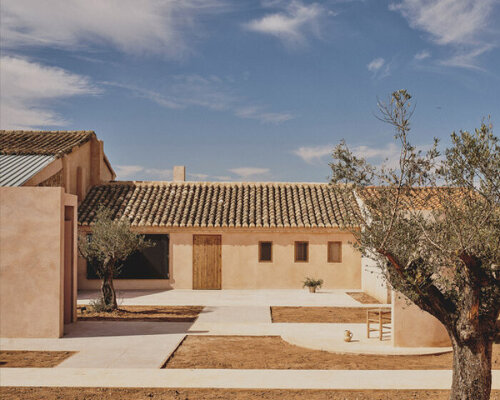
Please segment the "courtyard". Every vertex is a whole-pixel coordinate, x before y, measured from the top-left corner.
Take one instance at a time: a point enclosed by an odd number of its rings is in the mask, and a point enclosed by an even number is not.
[[[436,391],[434,398],[445,397],[451,381],[451,348],[398,348],[391,345],[390,334],[381,341],[374,333],[369,340],[366,336],[366,323],[360,318],[367,309],[391,307],[383,304],[363,304],[342,290],[321,290],[314,294],[301,290],[233,290],[211,291],[173,290],[169,291],[118,291],[120,308],[140,310],[160,309],[165,317],[171,308],[175,313],[196,311],[185,322],[168,322],[127,319],[107,320],[81,320],[70,325],[67,333],[62,339],[21,338],[1,339],[0,345],[4,353],[28,352],[34,362],[21,365],[26,368],[10,367],[8,361],[0,370],[0,384],[7,399],[24,392],[23,397],[32,398],[38,387],[50,399],[64,388],[85,388],[87,395],[92,396],[92,389],[111,393],[118,388],[150,388],[155,398],[178,398],[170,389],[187,390],[185,398],[210,398],[215,393],[207,392],[201,397],[200,390],[221,390],[219,398],[253,398],[257,391],[276,391],[276,399],[288,390],[291,397],[310,391],[311,398],[329,398],[320,396],[339,391],[347,398],[362,398],[365,390],[381,390],[380,398],[413,391],[420,396]],[[497,396],[500,389],[500,351],[495,344],[493,360],[493,396]],[[97,292],[79,292],[78,301],[79,307],[91,308],[89,302],[97,296]],[[307,315],[309,310],[315,322],[282,322],[295,315]],[[331,320],[336,310],[341,310],[341,322],[320,322],[323,314],[326,321]],[[352,342],[343,341],[346,328],[353,333]],[[53,352],[58,361],[52,364],[45,359]],[[280,322],[275,322],[272,310],[280,312]],[[41,354],[44,364],[37,364],[37,354]],[[123,398],[137,392],[120,393]],[[352,313],[353,322],[349,322],[349,313]],[[175,397],[160,397],[169,393]]]

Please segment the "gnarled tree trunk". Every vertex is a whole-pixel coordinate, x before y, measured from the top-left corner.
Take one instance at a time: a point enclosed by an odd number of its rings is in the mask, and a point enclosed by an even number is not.
[[[492,346],[493,342],[486,334],[476,340],[465,343],[461,342],[459,338],[451,337],[453,349],[453,375],[452,388],[450,400],[490,400],[491,384]]]
[[[113,310],[118,309],[117,304],[116,295],[113,283],[113,269],[108,267],[103,275],[103,279],[101,287],[103,298],[104,303]]]

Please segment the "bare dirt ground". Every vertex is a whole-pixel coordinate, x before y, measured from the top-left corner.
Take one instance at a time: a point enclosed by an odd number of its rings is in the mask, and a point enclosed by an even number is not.
[[[273,306],[271,309],[271,314],[272,322],[277,323],[366,323],[366,309],[362,308],[348,307],[309,307]]]
[[[165,364],[163,368],[180,368],[209,369],[213,368],[228,369],[324,369],[385,370],[414,369],[452,369],[452,354],[412,356],[395,356],[351,354],[341,354],[303,348],[287,343],[278,336],[200,336],[188,335]],[[493,369],[500,369],[500,345],[494,345],[493,352]]]
[[[380,301],[379,301],[366,293],[362,292],[346,292],[346,293],[357,301],[363,304],[380,304]]]
[[[77,308],[77,314],[78,320],[89,321],[102,321],[131,320],[140,321],[163,322],[192,322],[196,320],[199,314],[203,310],[204,306],[120,306],[119,309],[112,312],[94,312],[91,305],[79,305]]]
[[[0,397],[5,400],[21,399],[26,400],[37,400],[41,399],[48,400],[70,399],[77,400],[138,400],[145,399],[168,400],[299,400],[381,400],[448,400],[450,391],[444,390],[359,390],[355,391],[343,390],[257,390],[235,389],[180,389],[132,388],[93,388],[49,387],[45,388],[3,387],[0,390]],[[500,391],[492,391],[491,400],[500,400]]]
[[[50,368],[56,366],[69,357],[74,354],[74,352],[66,351],[0,351],[0,368]]]

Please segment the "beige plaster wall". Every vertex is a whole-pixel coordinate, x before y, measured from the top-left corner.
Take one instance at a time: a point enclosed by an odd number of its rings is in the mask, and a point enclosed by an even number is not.
[[[172,288],[192,289],[192,280],[193,234],[220,234],[222,238],[222,289],[262,289],[271,288],[292,289],[301,288],[303,280],[307,277],[321,278],[325,281],[324,288],[346,288],[357,289],[361,288],[361,256],[348,242],[353,239],[350,234],[337,231],[320,231],[313,232],[305,230],[284,231],[231,229],[221,230],[215,229],[195,230],[178,228],[170,231],[158,228],[143,230],[142,233],[170,233],[170,280],[115,280],[116,289],[167,289]],[[342,263],[327,263],[327,241],[342,241]],[[294,241],[309,241],[309,263],[294,262]],[[84,260],[79,260],[79,289],[96,289],[100,287],[99,280],[86,280],[86,265]],[[273,241],[273,262],[258,262],[258,241]]]
[[[112,180],[115,176],[108,166],[104,159],[103,146],[102,142],[92,137],[92,139],[76,148],[70,153],[61,158],[54,161],[26,182],[23,186],[36,186],[58,172],[62,170],[63,176],[63,183],[67,193],[77,195],[80,203],[93,185]],[[79,194],[77,177],[79,168],[81,169],[82,185],[82,192]]]
[[[371,259],[366,257],[362,257],[362,268],[361,272],[362,278],[362,287],[363,291],[370,295],[379,301],[383,303],[391,303],[391,290],[387,286],[386,280],[381,273],[375,261]]]
[[[0,337],[61,337],[63,333],[63,276],[64,204],[76,206],[76,197],[64,194],[63,188],[47,187],[0,187]],[[74,266],[76,273],[76,259]]]
[[[443,347],[452,346],[445,327],[432,315],[422,310],[413,303],[409,304],[407,298],[398,292],[392,292],[392,335],[393,345],[397,347]]]

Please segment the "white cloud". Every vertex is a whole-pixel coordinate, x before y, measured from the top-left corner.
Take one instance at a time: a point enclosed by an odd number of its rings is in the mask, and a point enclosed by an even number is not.
[[[479,66],[477,62],[477,57],[493,48],[493,46],[488,44],[484,44],[486,45],[471,49],[468,51],[464,51],[458,50],[454,55],[447,59],[439,61],[441,65],[466,68],[468,69],[485,70]]]
[[[386,62],[383,57],[379,57],[374,59],[369,63],[367,65],[367,69],[371,72],[372,72],[374,77],[379,78],[383,78],[389,75],[390,73],[391,68],[391,64]]]
[[[384,65],[385,64],[385,60],[384,59],[379,57],[380,58],[376,58],[370,62],[367,66],[368,70],[372,72],[376,72],[380,70]]]
[[[387,165],[394,166],[399,158],[399,148],[393,143],[389,143],[387,146],[378,148],[379,147],[372,147],[363,145],[352,147],[351,150],[357,157],[364,158],[369,160],[382,162],[388,158]],[[335,146],[330,144],[321,146],[305,147],[300,147],[292,152],[308,164],[322,164],[326,163],[325,157],[331,155]]]
[[[270,170],[267,168],[245,167],[241,167],[239,168],[235,168],[227,170],[235,174],[244,179],[246,179],[250,178],[267,174]]]
[[[431,55],[430,52],[426,50],[423,50],[418,52],[414,55],[414,59],[420,61],[428,58],[432,56]]]
[[[332,153],[334,146],[327,144],[329,145],[320,146],[306,147],[308,146],[301,147],[293,151],[292,153],[298,156],[307,163],[312,164],[321,163],[323,158],[324,157]]]
[[[246,29],[259,33],[271,35],[283,41],[286,45],[290,46],[303,45],[306,41],[306,34],[311,33],[319,37],[320,25],[320,19],[327,13],[323,6],[317,3],[305,4],[299,1],[292,1],[286,5],[284,10],[279,12],[267,15],[259,19],[253,20],[244,25]],[[282,3],[275,3],[271,6],[280,5]]]
[[[188,176],[189,176],[196,179],[201,180],[208,180],[206,179],[210,176],[208,174],[200,173],[189,173]]]
[[[496,0],[403,0],[398,3],[394,3],[389,6],[390,10],[400,12],[408,21],[411,27],[428,33],[432,41],[440,45],[448,45],[453,47],[456,53],[452,58],[441,63],[445,65],[473,68],[477,66],[475,58],[493,47],[484,47],[489,42],[484,36],[487,32],[492,10]]]
[[[172,180],[172,169],[150,168],[138,165],[116,165],[114,167],[117,174],[118,179],[145,180]]]
[[[262,106],[249,104],[249,101],[234,94],[227,80],[222,79],[216,76],[204,77],[197,75],[181,75],[174,78],[174,82],[168,85],[160,91],[156,91],[145,89],[131,85],[112,82],[105,82],[106,85],[122,88],[130,91],[139,97],[145,98],[163,107],[171,109],[185,109],[191,107],[200,107],[215,111],[224,112],[229,112],[240,118],[259,120],[262,123],[275,124],[279,124],[294,118],[294,115],[288,112],[272,112],[268,111]]]
[[[1,89],[0,110],[0,124],[3,129],[15,129],[66,125],[67,121],[49,107],[55,101],[72,96],[98,94],[99,90],[93,85],[87,77],[71,73],[60,68],[47,66],[22,58],[3,56],[0,60],[0,85]]]
[[[289,113],[282,113],[268,112],[262,111],[262,108],[257,106],[250,106],[241,108],[235,110],[235,115],[241,118],[252,119],[258,120],[263,123],[279,124],[285,122],[294,118],[293,114]]]
[[[197,24],[198,17],[220,10],[222,6],[218,0],[194,0],[172,1],[143,0],[139,3],[135,0],[108,0],[104,1],[92,0],[85,1],[75,0],[46,0],[42,2],[35,0],[30,1],[2,0],[2,22],[1,27],[2,47],[7,48],[16,48],[26,45],[72,49],[91,44],[109,44],[120,50],[128,53],[145,52],[168,54],[176,57],[188,52],[186,37],[199,30]]]

